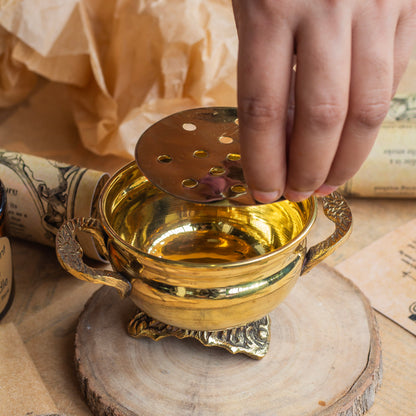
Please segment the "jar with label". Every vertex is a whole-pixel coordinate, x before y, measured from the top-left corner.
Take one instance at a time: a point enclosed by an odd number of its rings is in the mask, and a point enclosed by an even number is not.
[[[14,287],[11,249],[9,239],[4,235],[6,210],[6,192],[4,187],[0,180],[0,319],[3,318],[9,309],[12,303],[14,295]]]

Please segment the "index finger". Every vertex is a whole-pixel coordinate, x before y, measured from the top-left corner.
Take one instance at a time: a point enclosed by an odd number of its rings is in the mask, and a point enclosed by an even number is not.
[[[238,10],[239,55],[238,60],[238,112],[240,132],[241,158],[246,181],[253,196],[258,202],[273,202],[281,196],[284,190],[286,179],[286,117],[289,92],[293,51],[293,38],[291,30],[287,23],[282,20],[281,24],[273,24],[265,11],[255,2],[247,2],[245,7]]]

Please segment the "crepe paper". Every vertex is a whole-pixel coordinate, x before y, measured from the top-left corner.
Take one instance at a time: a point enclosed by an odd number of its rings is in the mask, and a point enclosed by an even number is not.
[[[124,157],[131,157],[140,134],[151,124],[164,116],[186,108],[213,105],[235,105],[237,38],[230,0],[141,0],[133,1],[115,0],[69,0],[58,3],[54,0],[16,0],[4,4],[0,9],[0,63],[7,68],[7,79],[16,78],[14,84],[10,80],[7,88],[0,89],[0,106],[12,105],[29,93],[34,83],[33,73],[53,81],[63,83],[70,89],[74,116],[83,145],[97,154],[113,154]]]

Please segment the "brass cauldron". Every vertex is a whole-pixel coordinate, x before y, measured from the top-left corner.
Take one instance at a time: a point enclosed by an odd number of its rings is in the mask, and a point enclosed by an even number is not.
[[[140,309],[151,317],[169,325],[190,330],[216,331],[238,326],[260,319],[271,311],[285,298],[300,276],[331,253],[349,234],[351,223],[351,213],[343,198],[337,192],[323,198],[324,212],[336,225],[334,233],[325,241],[307,249],[306,238],[313,225],[317,212],[317,200],[314,196],[297,204],[286,200],[270,204],[244,207],[197,204],[178,199],[158,189],[144,177],[133,161],[116,173],[102,190],[99,201],[99,220],[90,218],[73,219],[63,225],[57,236],[57,256],[63,267],[79,279],[115,287],[124,295],[128,295]],[[94,269],[83,263],[81,249],[75,238],[76,230],[89,231],[95,238],[101,252],[111,263],[113,271]]]
[[[308,249],[306,239],[317,216],[317,200],[314,196],[298,203],[285,200],[257,206],[247,190],[240,161],[237,112],[235,108],[215,107],[189,110],[174,114],[154,124],[141,136],[136,148],[136,160],[123,168],[112,177],[101,192],[99,200],[99,219],[81,218],[70,220],[61,227],[56,240],[57,254],[62,266],[77,278],[114,287],[131,298],[140,310],[129,326],[129,333],[134,336],[149,336],[156,340],[168,335],[196,338],[206,345],[220,345],[232,352],[244,352],[257,357],[264,355],[269,341],[268,314],[285,298],[300,276],[331,253],[349,234],[351,227],[351,213],[344,199],[337,192],[322,198],[324,213],[335,225],[335,232],[324,241]],[[92,269],[83,262],[81,248],[75,238],[77,230],[87,231],[94,236],[101,254],[110,261],[113,270]],[[260,345],[254,353],[252,345]]]

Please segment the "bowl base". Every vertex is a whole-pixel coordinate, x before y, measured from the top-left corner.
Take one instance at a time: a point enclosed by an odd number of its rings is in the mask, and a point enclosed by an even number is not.
[[[270,317],[266,316],[256,321],[247,324],[243,326],[217,331],[205,331],[181,329],[161,322],[152,318],[140,309],[138,309],[128,325],[128,334],[134,338],[147,337],[156,341],[171,336],[181,339],[186,338],[193,338],[197,340],[207,347],[221,347],[233,354],[242,353],[254,359],[260,359],[264,357],[268,350],[270,342]]]

